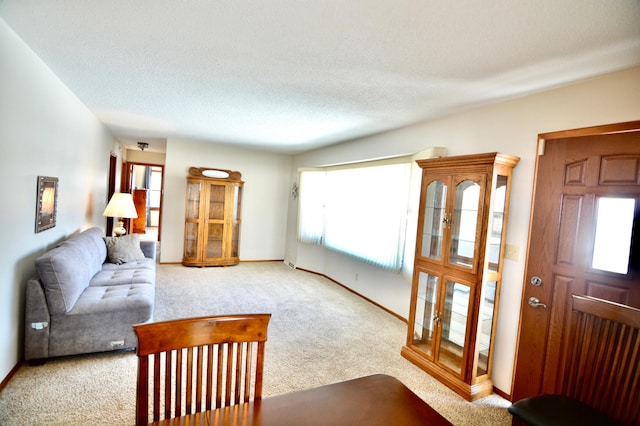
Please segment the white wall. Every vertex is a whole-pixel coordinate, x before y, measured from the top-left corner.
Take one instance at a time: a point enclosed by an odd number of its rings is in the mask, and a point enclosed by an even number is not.
[[[2,264],[0,271],[0,382],[4,379],[22,358],[24,302],[24,290],[27,279],[35,275],[34,259],[57,242],[85,228],[96,225],[104,229],[106,222],[101,214],[106,204],[108,170],[110,150],[118,151],[114,139],[81,102],[17,36],[0,18],[0,114],[0,140],[2,151],[0,158],[0,197],[5,204],[0,210],[3,231],[0,237],[0,257]],[[39,175],[56,177],[60,180],[56,227],[36,234],[34,230],[35,220],[37,179]]]
[[[473,110],[394,131],[295,156],[293,169],[412,153],[433,146],[445,146],[448,156],[497,151],[520,156],[521,160],[514,172],[507,242],[522,248],[520,261],[505,260],[494,360],[494,384],[502,391],[510,393],[519,319],[536,153],[537,135],[541,133],[640,119],[640,68],[633,68],[542,93]],[[325,250],[296,243],[295,234],[296,207],[290,205],[286,255],[286,261],[303,268],[326,274],[398,314],[408,317],[410,284],[399,275],[384,272],[357,261]],[[294,172],[292,182],[298,178]]]
[[[125,161],[130,162],[142,163],[158,165],[163,165],[166,160],[166,154],[157,152],[147,151],[142,151],[134,149],[126,149],[126,150],[123,156]]]
[[[167,139],[161,245],[161,262],[181,262],[183,254],[186,186],[186,179],[189,167],[208,167],[239,171],[244,182],[242,198],[239,258],[243,261],[284,259],[285,233],[290,190],[291,156],[241,148],[182,139]]]

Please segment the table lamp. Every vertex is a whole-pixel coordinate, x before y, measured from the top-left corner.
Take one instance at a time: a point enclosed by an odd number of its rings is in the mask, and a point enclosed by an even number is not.
[[[114,193],[111,199],[103,212],[103,216],[117,218],[117,224],[113,231],[116,236],[119,237],[126,234],[123,221],[124,218],[136,218],[138,217],[131,193]]]

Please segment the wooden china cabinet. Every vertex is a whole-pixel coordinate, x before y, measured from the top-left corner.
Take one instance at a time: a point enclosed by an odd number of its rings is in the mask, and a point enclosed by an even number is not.
[[[496,153],[418,160],[418,164],[422,169],[422,182],[407,342],[401,351],[402,355],[470,401],[492,394],[491,364],[504,254],[512,171],[519,161],[518,157]]]
[[[190,266],[226,266],[238,264],[239,260],[238,254],[241,217],[241,199],[243,183],[240,172],[220,169],[191,167],[187,179],[185,222],[185,231],[183,265]]]

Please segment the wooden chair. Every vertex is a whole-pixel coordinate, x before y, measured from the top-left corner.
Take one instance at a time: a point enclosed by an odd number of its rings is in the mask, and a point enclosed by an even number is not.
[[[533,396],[514,403],[509,409],[514,418],[514,424],[541,425],[561,424],[566,425],[612,425],[617,424],[640,425],[640,310],[635,308],[591,297],[573,295],[573,316],[568,341],[564,351],[564,370],[558,394]]]
[[[262,395],[264,351],[267,338],[267,329],[271,314],[248,314],[191,318],[134,325],[134,330],[138,338],[138,366],[136,408],[136,425],[148,425],[150,410],[156,421],[245,402],[261,399]]]

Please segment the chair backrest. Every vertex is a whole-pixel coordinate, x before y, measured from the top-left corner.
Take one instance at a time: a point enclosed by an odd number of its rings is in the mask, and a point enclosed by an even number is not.
[[[562,389],[562,394],[582,402],[602,412],[624,424],[640,424],[640,310],[635,308],[596,298],[573,295],[573,320],[567,348]]]
[[[265,343],[267,339],[267,329],[271,314],[247,314],[191,318],[134,325],[134,330],[138,338],[138,366],[136,408],[136,425],[147,425],[150,411],[156,421],[262,398],[263,367]]]

